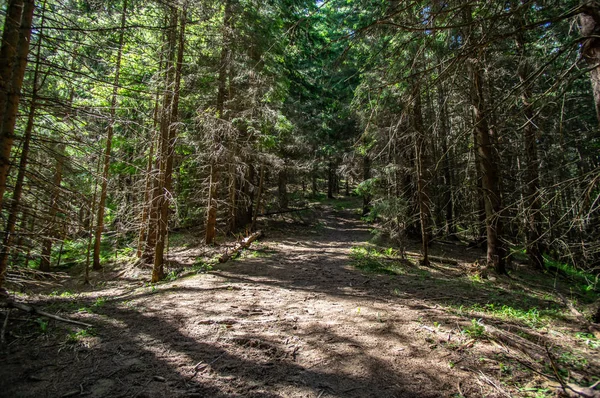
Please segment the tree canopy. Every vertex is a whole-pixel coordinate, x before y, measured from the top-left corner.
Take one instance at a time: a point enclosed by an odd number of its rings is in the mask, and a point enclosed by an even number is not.
[[[515,0],[506,2],[331,0],[327,1],[251,0],[141,2],[134,0],[99,2],[8,0],[4,11],[0,68],[2,123],[1,191],[4,232],[0,270],[3,279],[9,266],[49,269],[66,261],[101,268],[109,246],[137,254],[139,266],[152,265],[154,281],[162,279],[169,230],[201,225],[207,245],[221,236],[255,228],[257,215],[301,205],[303,195],[338,195],[341,189],[364,198],[364,215],[377,222],[380,232],[402,247],[406,239],[420,238],[424,264],[431,240],[459,239],[487,246],[487,262],[501,274],[514,252],[526,251],[531,266],[542,270],[551,258],[588,270],[597,270],[600,253],[599,216],[599,40],[594,36],[600,19],[596,3]]]

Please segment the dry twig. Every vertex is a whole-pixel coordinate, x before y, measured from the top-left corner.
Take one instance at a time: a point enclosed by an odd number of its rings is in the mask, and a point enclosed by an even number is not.
[[[25,304],[12,301],[13,300],[8,300],[3,303],[0,303],[0,305],[10,309],[11,308],[15,308],[20,310],[31,314],[35,314],[52,319],[62,322],[68,323],[88,328],[93,326],[89,324],[65,318],[52,314],[46,312]]]

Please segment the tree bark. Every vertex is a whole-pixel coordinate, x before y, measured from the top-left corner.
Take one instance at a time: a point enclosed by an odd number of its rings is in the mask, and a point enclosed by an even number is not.
[[[529,74],[533,71],[527,57],[528,57],[525,40],[522,33],[518,33],[516,37],[516,42],[519,55],[521,59],[517,71],[518,76],[523,89],[521,96],[523,113],[525,117],[525,124],[523,128],[523,140],[525,147],[525,197],[526,245],[526,249],[529,265],[536,269],[540,270],[544,268],[544,261],[540,247],[540,233],[539,228],[540,222],[541,202],[539,188],[539,164],[537,155],[536,130],[536,125],[534,122],[534,111],[532,103],[532,97],[531,86],[528,82]]]
[[[121,18],[121,27],[113,85],[109,122],[107,130],[107,134],[104,158],[104,164],[101,183],[101,188],[96,220],[97,224],[95,232],[93,259],[93,265],[92,269],[99,270],[103,267],[100,262],[100,249],[102,234],[104,227],[104,216],[109,174],[111,151],[115,120],[117,99],[124,39],[125,27],[127,15],[127,0],[123,0],[123,8]]]
[[[217,208],[218,185],[219,175],[217,162],[212,160],[210,168],[211,169],[209,185],[209,193],[206,225],[205,242],[208,245],[213,244],[216,236]]]
[[[39,60],[44,27],[44,11],[45,7],[43,7],[40,25],[40,36],[36,58],[38,62],[36,62],[33,80],[33,89],[25,133],[21,150],[21,157],[11,204],[1,249],[0,247],[0,288],[2,287],[8,266],[8,260],[11,248],[13,247],[15,230],[25,178],[25,172],[29,155],[29,150],[31,142],[31,136],[33,132],[33,125],[38,97],[38,84],[40,67]],[[29,40],[28,32],[25,30],[21,30],[20,35],[20,40]],[[4,105],[0,99],[0,106],[6,105],[6,92],[2,91]],[[7,20],[5,23],[5,29],[12,29],[11,24]],[[23,13],[30,12],[26,8]],[[14,17],[9,15],[7,18]],[[31,6],[34,6],[32,1]]]
[[[579,27],[581,35],[585,37],[581,49],[581,54],[586,61],[592,68],[590,71],[590,78],[598,123],[600,124],[600,8],[594,3],[590,3],[582,7],[583,11],[579,16]]]
[[[146,241],[148,230],[148,216],[150,205],[150,200],[152,192],[152,167],[154,159],[155,137],[151,137],[151,142],[148,157],[144,194],[144,199],[142,205],[142,212],[140,222],[140,230],[138,238],[137,252],[136,255],[139,259],[142,257],[144,245]]]
[[[257,219],[260,209],[261,203],[262,193],[264,186],[264,180],[265,168],[264,161],[261,165],[260,172],[260,176],[258,189],[256,203],[256,208],[254,212],[252,223],[249,231],[253,231],[256,225]]]
[[[160,106],[160,90],[157,88],[155,95],[155,99],[153,115],[153,129],[150,135],[150,145],[146,169],[146,173],[144,195],[142,206],[142,210],[140,222],[140,229],[138,239],[138,243],[136,256],[141,259],[146,241],[149,228],[148,219],[151,205],[149,200],[152,198],[153,188],[153,180],[152,173],[154,161],[154,154],[157,138],[157,128],[159,124]],[[159,63],[159,70],[162,70],[163,66],[163,53],[161,52]]]
[[[311,172],[311,188],[313,197],[316,197],[318,192],[318,188],[317,175],[318,170],[316,165],[314,165]]]
[[[333,162],[330,161],[328,164],[328,170],[327,168],[328,174],[328,187],[327,196],[329,199],[333,199],[334,197],[335,181],[334,182],[335,176]]]
[[[483,63],[485,58],[485,54],[477,42],[477,38],[472,23],[471,7],[467,6],[463,9],[466,24],[468,25],[466,35],[472,46],[478,46],[479,50],[476,54],[467,59],[468,70],[470,81],[470,97],[473,125],[473,131],[475,151],[475,158],[478,170],[481,174],[481,182],[485,211],[485,219],[487,242],[487,264],[493,267],[498,274],[506,274],[505,257],[505,249],[500,239],[502,232],[500,181],[498,163],[495,157],[495,147],[489,123],[489,111],[486,107],[484,92],[485,83]]]
[[[490,134],[487,117],[485,113],[485,101],[482,90],[484,81],[482,69],[478,59],[470,59],[471,83],[471,106],[473,116],[476,160],[482,175],[482,184],[485,209],[485,218],[487,242],[487,261],[495,270],[499,274],[506,274],[504,249],[500,239],[502,232],[501,207],[501,200],[499,186],[499,175],[498,166],[494,156],[494,148]]]
[[[0,49],[0,127],[3,122],[5,115],[9,92],[12,90],[12,75],[16,60],[17,49],[19,44],[19,33],[23,12],[24,5],[23,0],[10,0],[7,6],[6,15],[4,23],[1,48]]]
[[[10,166],[10,160],[14,137],[15,127],[18,111],[22,85],[26,68],[30,44],[31,30],[34,8],[34,0],[13,0],[9,1],[0,51],[0,110],[2,118],[0,132],[0,211],[2,207],[2,201],[6,188],[6,183]]]
[[[415,84],[413,88],[413,118],[415,154],[415,169],[417,181],[417,192],[420,224],[421,228],[422,256],[421,264],[426,266],[430,264],[428,255],[429,239],[430,208],[429,199],[426,190],[426,182],[425,178],[426,168],[426,144],[422,113],[421,96],[419,84]]]
[[[225,115],[225,105],[227,98],[227,89],[226,84],[230,52],[230,46],[232,23],[232,5],[231,0],[226,0],[224,11],[222,29],[222,45],[220,57],[219,72],[217,80],[218,84],[217,98],[216,107],[218,119],[223,119]],[[211,170],[206,225],[205,244],[213,244],[216,237],[217,211],[218,197],[218,183],[220,172],[219,159],[212,158],[211,163]],[[213,156],[217,156],[221,139],[220,135],[218,131],[213,139],[214,152]]]
[[[287,209],[289,205],[288,197],[287,192],[287,171],[284,164],[283,170],[282,168],[278,173],[278,197],[279,205],[280,209]]]
[[[440,135],[443,164],[442,166],[443,170],[442,178],[444,187],[443,196],[443,200],[445,209],[446,233],[448,235],[456,235],[456,228],[454,220],[454,204],[452,192],[453,187],[452,168],[448,144],[449,131],[450,131],[448,124],[449,124],[446,100],[446,94],[444,88],[443,82],[440,81],[438,85],[438,102],[440,125]]]
[[[363,155],[363,181],[367,181],[370,177],[371,173],[371,160],[368,154]],[[363,197],[362,216],[366,216],[370,211],[371,195],[368,193],[364,193]]]
[[[238,212],[237,203],[237,176],[235,164],[235,156],[232,155],[230,158],[229,169],[228,173],[229,177],[229,196],[229,210],[228,229],[229,233],[233,234],[237,227],[237,216]]]
[[[164,65],[164,81],[162,89],[162,104],[160,108],[158,135],[156,141],[156,155],[153,173],[152,190],[150,196],[148,215],[148,226],[145,245],[139,264],[154,266],[156,259],[156,248],[159,239],[161,218],[162,202],[165,186],[166,154],[168,153],[169,129],[171,121],[171,107],[173,99],[173,91],[171,87],[174,81],[174,60],[176,52],[178,15],[176,9],[171,6],[166,6],[165,19],[165,51],[166,55]]]
[[[49,207],[48,218],[51,224],[49,230],[51,235],[45,237],[42,243],[41,259],[39,269],[45,272],[50,271],[52,246],[53,242],[57,235],[56,224],[56,215],[58,211],[58,202],[60,197],[61,185],[63,174],[63,170],[65,158],[64,151],[64,144],[58,144],[56,153],[57,151],[56,167],[53,180],[52,192]]]
[[[36,58],[36,63],[33,81],[33,90],[23,144],[13,196],[4,235],[2,246],[0,249],[0,289],[3,285],[8,264],[8,260],[11,248],[13,247],[15,230],[23,188],[29,153],[34,121],[38,98],[38,84],[40,63],[39,63],[43,33],[45,2],[44,4],[40,25],[40,36]],[[20,35],[20,40],[29,40],[26,30],[21,30]],[[28,10],[23,11],[28,13]]]
[[[164,278],[164,260],[165,246],[168,228],[169,210],[169,199],[172,188],[172,175],[174,156],[174,150],[177,132],[177,127],[179,96],[183,58],[185,47],[185,38],[187,3],[185,3],[181,12],[178,43],[177,58],[175,68],[174,86],[172,94],[172,101],[169,107],[169,114],[165,116],[164,121],[165,127],[160,129],[166,131],[166,140],[163,138],[162,142],[161,165],[164,175],[159,178],[163,185],[159,196],[160,215],[157,244],[155,248],[152,278],[152,282],[157,282]],[[175,23],[177,20],[177,11],[174,7],[173,11]]]

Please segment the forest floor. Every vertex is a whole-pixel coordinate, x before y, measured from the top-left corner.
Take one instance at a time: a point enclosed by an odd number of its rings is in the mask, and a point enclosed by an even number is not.
[[[419,266],[415,258],[400,259],[395,251],[368,242],[373,236],[350,201],[338,200],[316,206],[306,224],[288,215],[267,221],[266,236],[235,260],[209,267],[196,260],[209,255],[194,234],[172,237],[170,257],[175,270],[167,282],[151,285],[142,282],[150,276],[148,270],[132,270],[131,264],[115,264],[94,275],[94,287],[82,287],[74,276],[68,288],[47,287],[28,293],[13,293],[15,299],[59,315],[94,325],[87,329],[12,310],[6,324],[5,344],[0,349],[0,396],[5,397],[409,397],[553,397],[560,381],[588,387],[600,376],[600,341],[588,332],[586,322],[567,306],[567,300],[585,312],[585,294],[574,290],[574,281],[563,276],[530,272],[525,265],[512,264],[510,276],[487,279],[472,272],[483,252],[460,244],[434,243],[432,255],[459,260],[456,264],[433,262],[430,267]]]

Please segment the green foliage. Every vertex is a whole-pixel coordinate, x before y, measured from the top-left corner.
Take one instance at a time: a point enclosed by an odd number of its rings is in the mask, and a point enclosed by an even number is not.
[[[355,193],[360,196],[368,196],[372,195],[377,192],[376,191],[378,182],[379,184],[379,179],[375,178],[370,178],[366,180],[365,180],[358,184],[358,185],[355,189]]]
[[[384,260],[384,256],[376,249],[362,246],[356,246],[351,249],[350,256],[355,267],[368,272],[393,275],[406,273],[400,262],[390,261]]]
[[[75,297],[75,293],[69,290],[66,290],[61,292],[57,290],[53,290],[49,295],[51,297],[71,298]]]
[[[600,349],[600,340],[596,338],[593,334],[589,333],[578,332],[577,334],[576,332],[576,337],[584,342],[585,345],[592,349]]]
[[[577,268],[569,264],[558,261],[553,259],[545,254],[544,259],[545,266],[551,274],[553,272],[558,272],[572,279],[576,283],[576,287],[586,298],[590,302],[594,302],[599,296],[599,282],[600,274],[593,275],[593,274]]]
[[[579,370],[585,369],[588,365],[588,360],[581,355],[570,351],[566,351],[561,353],[557,360],[561,364],[565,366]]]
[[[484,305],[475,304],[467,308],[461,308],[461,310],[465,310],[468,312],[479,312],[494,316],[504,320],[513,321],[518,321],[523,323],[530,327],[537,328],[547,327],[550,320],[562,318],[562,313],[556,308],[543,309],[543,310],[536,308],[522,309],[507,305],[497,305],[493,303],[489,303]]]
[[[70,332],[67,337],[67,343],[74,344],[86,338],[92,337],[96,335],[96,332],[92,329],[85,329],[75,332]]]
[[[48,321],[41,318],[36,318],[35,321],[38,325],[42,334],[46,334],[48,330]]]
[[[480,338],[484,337],[485,333],[485,327],[481,322],[481,320],[473,319],[471,321],[471,325],[467,326],[468,327],[463,328],[462,332],[468,335],[472,338]]]
[[[193,268],[193,270],[197,272],[198,273],[206,273],[212,270],[213,268],[211,264],[210,263],[202,262],[198,262],[200,263],[195,264]]]
[[[98,297],[94,303],[93,302],[92,307],[96,308],[100,308],[104,306],[106,303],[107,302],[106,297]]]
[[[167,281],[171,282],[177,280],[179,276],[179,272],[176,270],[172,270],[166,275],[164,280]]]

